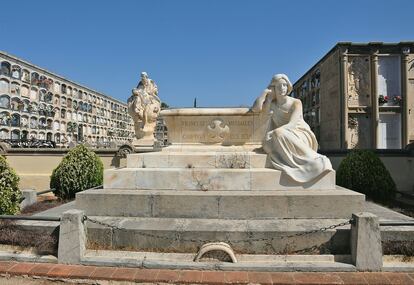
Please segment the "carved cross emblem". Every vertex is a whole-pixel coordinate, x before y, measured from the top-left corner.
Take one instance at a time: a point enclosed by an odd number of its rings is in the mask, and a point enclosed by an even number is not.
[[[225,124],[223,120],[219,119],[214,119],[207,127],[207,131],[209,140],[212,142],[222,142],[228,135],[230,131],[229,126]]]

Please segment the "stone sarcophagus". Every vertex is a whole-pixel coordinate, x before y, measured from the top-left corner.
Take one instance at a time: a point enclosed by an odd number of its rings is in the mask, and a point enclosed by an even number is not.
[[[170,109],[161,111],[161,117],[163,118],[168,130],[168,139],[172,147],[181,145],[194,146],[198,145],[227,146],[242,146],[247,149],[252,149],[261,147],[262,140],[266,132],[268,126],[269,118],[268,114],[258,113],[254,113],[248,108],[183,108],[179,109]]]

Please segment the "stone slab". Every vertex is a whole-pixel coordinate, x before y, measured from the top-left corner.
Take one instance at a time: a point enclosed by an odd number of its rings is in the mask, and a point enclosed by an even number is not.
[[[201,152],[170,152],[162,151],[164,152],[150,153],[145,153],[131,154],[127,156],[127,167],[130,168],[205,168],[266,168],[266,154],[259,154],[252,152],[224,152],[226,151],[218,152],[209,151]]]
[[[157,251],[190,252],[197,253],[200,246],[208,242],[225,242],[230,244],[235,251],[240,253],[263,254],[297,253],[306,251],[310,247],[323,245],[334,251],[346,251],[349,247],[349,226],[343,226],[334,230],[319,231],[306,235],[297,234],[311,231],[347,221],[343,219],[291,219],[257,220],[191,219],[151,218],[122,218],[89,216],[89,218],[110,225],[108,227],[88,222],[88,240],[91,242],[102,241],[102,235],[109,235],[107,239],[108,243],[101,245],[114,249],[128,248],[143,251],[157,249]],[[110,227],[114,230],[107,231]]]
[[[76,207],[86,212],[87,215],[100,216],[162,217],[198,218],[249,219],[294,218],[350,218],[352,213],[358,212],[363,209],[365,196],[359,193],[342,188],[337,188],[333,190],[302,190],[280,191],[184,191],[156,190],[143,190],[139,191],[133,190],[108,189],[88,190],[76,194]]]
[[[280,171],[266,168],[250,168],[244,169],[220,168],[124,168],[122,169],[110,169],[104,171],[104,188],[108,189],[112,188],[134,190],[206,190],[212,191],[221,190],[292,190],[297,189],[320,190],[335,189],[335,172],[333,171],[327,173],[311,182],[303,184],[296,183]]]

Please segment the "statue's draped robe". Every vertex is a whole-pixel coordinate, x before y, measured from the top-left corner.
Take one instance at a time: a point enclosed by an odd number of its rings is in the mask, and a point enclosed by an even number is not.
[[[277,107],[275,103],[270,106],[272,112],[269,130],[266,135],[263,142],[263,148],[268,155],[274,168],[280,170],[288,175],[295,181],[303,183],[311,181],[324,173],[332,170],[331,163],[327,157],[317,153],[318,144],[315,136],[305,121],[301,118],[292,129],[284,128],[278,128],[290,122],[291,111],[287,112]]]

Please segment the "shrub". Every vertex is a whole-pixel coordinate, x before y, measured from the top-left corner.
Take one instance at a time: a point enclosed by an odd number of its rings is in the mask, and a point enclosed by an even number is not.
[[[375,201],[385,202],[390,199],[394,198],[396,192],[396,186],[390,174],[378,156],[373,151],[365,150],[356,150],[349,153],[345,159],[341,163],[336,173],[337,184],[364,194],[369,198]]]
[[[50,187],[55,189],[54,193],[58,197],[65,200],[74,198],[76,193],[87,189],[101,185],[103,181],[103,164],[100,158],[93,152],[83,145],[79,145],[67,153],[56,169],[54,169],[51,178]]]
[[[0,215],[9,214],[15,214],[19,212],[20,208],[20,203],[21,193],[18,187],[19,178],[15,172],[8,164],[6,160],[3,156],[0,156]]]

